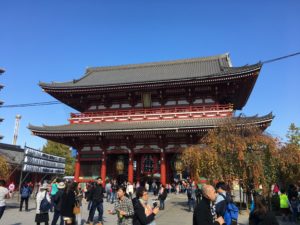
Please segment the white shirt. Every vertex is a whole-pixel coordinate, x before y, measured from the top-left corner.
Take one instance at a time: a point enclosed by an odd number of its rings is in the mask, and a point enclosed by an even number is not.
[[[40,212],[40,205],[42,200],[44,199],[46,191],[44,190],[40,191],[39,191],[36,197],[36,213],[39,214]],[[51,202],[51,200],[48,192],[46,195],[46,200],[47,198],[48,202]]]
[[[7,188],[0,186],[0,207],[2,207],[6,205],[6,203],[5,198],[8,193],[9,192]]]
[[[132,193],[133,195],[133,185],[132,184],[128,184],[126,192],[127,194]]]
[[[215,203],[215,205],[222,201],[226,200],[223,196],[218,193]],[[222,191],[221,194],[223,194],[226,198],[227,196],[226,191]]]

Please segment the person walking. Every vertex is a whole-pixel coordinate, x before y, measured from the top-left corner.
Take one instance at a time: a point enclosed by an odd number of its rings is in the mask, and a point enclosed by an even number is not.
[[[27,183],[24,183],[20,190],[21,198],[19,211],[22,211],[24,201],[25,203],[25,210],[28,211],[29,211],[28,206],[28,201],[31,194],[31,189],[28,185]]]
[[[136,194],[136,198],[133,199],[134,213],[133,221],[133,225],[155,225],[155,217],[159,211],[159,210],[158,206],[153,207],[149,205],[148,200],[148,193],[144,187],[141,187],[137,189]]]
[[[93,224],[94,216],[96,210],[96,208],[99,214],[98,219],[98,225],[102,225],[103,221],[103,198],[104,190],[102,186],[102,180],[99,176],[96,181],[97,181],[97,183],[93,189],[91,191],[90,196],[90,200],[92,203],[91,208],[89,212],[89,215],[87,223],[91,225]]]
[[[37,225],[40,225],[41,223],[45,223],[45,225],[48,225],[49,220],[49,216],[48,211],[43,211],[39,208],[41,208],[41,204],[44,199],[50,203],[51,201],[48,190],[48,184],[46,183],[44,183],[40,188],[37,194],[36,199],[36,212],[35,221]]]
[[[116,181],[115,178],[112,182],[111,189],[111,204],[113,204],[116,199],[116,194],[118,186]]]
[[[117,201],[115,202],[114,209],[107,212],[110,214],[117,214],[118,216],[118,225],[132,225],[132,221],[134,213],[133,205],[131,199],[130,199],[125,196],[126,194],[126,188],[122,186],[120,186],[117,191]]]
[[[284,221],[286,221],[289,214],[289,204],[288,195],[287,197],[285,189],[281,189],[281,193],[279,197],[280,199],[280,208],[283,222]]]
[[[249,218],[249,225],[279,225],[279,224],[275,216],[275,215],[268,211],[264,200],[262,196],[260,195],[255,195],[254,198],[254,210],[250,213]]]
[[[6,187],[5,189],[5,182],[4,180],[0,180],[0,221],[4,213],[6,207],[6,203],[5,199],[9,197],[9,191]]]
[[[62,196],[64,192],[65,186],[64,182],[59,182],[57,186],[58,190],[54,196],[53,195],[54,212],[54,213],[51,225],[56,225],[57,222],[60,216],[60,225],[63,225],[64,223],[63,216],[62,218],[61,214]]]
[[[51,184],[51,194],[50,192],[51,200],[51,207],[50,211],[53,212],[54,204],[54,197],[58,191],[58,182],[56,178],[55,178]]]
[[[167,191],[164,185],[161,185],[159,192],[159,194],[158,198],[160,201],[160,208],[158,209],[163,210],[164,210],[165,206],[165,201],[167,197]]]
[[[193,216],[193,225],[221,225],[225,223],[223,217],[221,216],[217,218],[216,217],[215,208],[213,203],[216,199],[217,195],[215,190],[213,186],[209,185],[204,185],[202,189],[203,194],[203,198],[200,202],[195,208]]]
[[[62,215],[65,222],[66,225],[75,225],[75,215],[73,212],[73,211],[75,204],[75,192],[76,184],[73,182],[69,182],[68,184],[67,182],[67,186],[64,190],[64,192],[62,196],[61,213],[61,217]]]
[[[81,215],[82,209],[82,204],[83,194],[82,190],[79,186],[78,183],[74,183],[76,184],[75,187],[75,204],[78,210],[76,214],[75,215],[76,219],[76,223],[77,225],[81,225],[82,219]]]
[[[107,201],[108,203],[110,201],[111,197],[112,187],[111,189],[112,185],[110,181],[108,181],[105,186],[106,195]]]
[[[134,190],[133,185],[129,182],[127,183],[126,192],[130,199],[132,199],[132,197]]]

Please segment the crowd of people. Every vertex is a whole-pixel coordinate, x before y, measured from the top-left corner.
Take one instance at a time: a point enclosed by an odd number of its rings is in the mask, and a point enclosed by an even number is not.
[[[116,215],[116,220],[118,225],[156,225],[155,217],[160,211],[165,209],[165,201],[169,193],[180,194],[186,194],[187,200],[188,211],[193,212],[193,225],[233,225],[237,224],[238,214],[238,209],[233,202],[232,196],[229,188],[227,184],[223,182],[219,182],[214,186],[206,184],[201,187],[191,180],[177,182],[173,184],[163,185],[155,181],[151,183],[147,182],[140,184],[139,182],[133,183],[128,182],[118,183],[116,179],[109,180],[103,185],[103,180],[99,177],[83,186],[75,182],[57,179],[54,180],[50,183],[45,181],[36,188],[30,183],[24,183],[19,190],[20,196],[20,205],[19,210],[22,211],[25,202],[25,211],[28,211],[28,203],[31,196],[35,197],[36,205],[35,223],[38,225],[42,223],[46,225],[50,224],[49,217],[49,212],[53,212],[51,225],[55,225],[59,222],[60,225],[71,224],[82,224],[83,220],[82,216],[82,202],[84,198],[88,203],[88,214],[86,218],[86,224],[94,224],[96,210],[98,213],[96,220],[99,225],[103,224],[103,220],[104,208],[103,204],[105,197],[107,202],[112,204],[111,209],[106,209],[109,214]],[[289,220],[296,223],[300,215],[300,190],[298,186],[292,184],[288,187],[287,191],[276,184],[273,187],[273,194],[271,200],[271,209],[269,208],[265,198],[256,192],[252,192],[252,201],[249,218],[249,225],[268,224],[278,225],[277,219],[274,213],[281,213],[283,221]],[[4,180],[0,180],[0,220],[5,210],[5,198],[12,197],[15,191],[15,185],[11,182],[7,187]],[[150,202],[148,192],[153,192],[153,195],[157,201]]]

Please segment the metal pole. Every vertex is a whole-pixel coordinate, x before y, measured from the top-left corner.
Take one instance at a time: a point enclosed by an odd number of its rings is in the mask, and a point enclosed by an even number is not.
[[[10,178],[10,177],[15,171],[19,166],[18,164],[14,169],[9,175],[8,178]]]
[[[22,179],[23,173],[23,169],[22,167],[21,172],[19,183],[18,197],[18,201],[20,201],[20,192]]]

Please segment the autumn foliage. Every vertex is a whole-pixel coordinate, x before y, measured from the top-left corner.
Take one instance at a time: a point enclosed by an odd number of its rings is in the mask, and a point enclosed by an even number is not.
[[[6,160],[3,156],[0,156],[0,178],[6,180],[8,178],[10,171],[10,167]]]
[[[251,126],[242,126],[238,127],[231,124],[225,124],[218,128],[210,130],[200,141],[201,144],[191,146],[185,149],[181,157],[184,165],[190,171],[192,176],[197,179],[202,175],[212,182],[216,180],[223,180],[230,183],[234,180],[239,180],[242,185],[248,190],[258,187],[261,183],[264,193],[268,192],[272,184],[279,181],[296,182],[300,177],[300,151],[298,146],[293,144],[281,145],[276,138],[264,133],[258,128]]]

